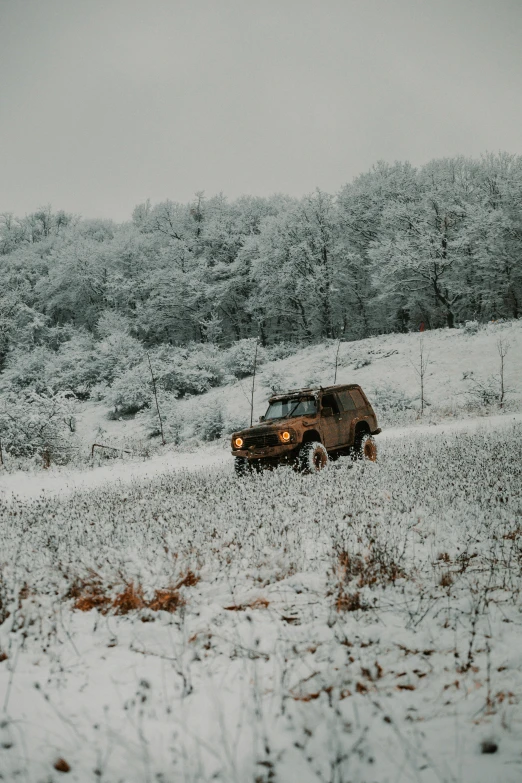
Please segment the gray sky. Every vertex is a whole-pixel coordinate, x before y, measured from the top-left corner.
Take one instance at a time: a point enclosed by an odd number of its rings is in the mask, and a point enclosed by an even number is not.
[[[0,210],[22,215],[46,204],[90,217],[130,218],[133,207],[144,199],[188,201],[198,189],[209,195],[222,191],[231,198],[245,193],[268,195],[278,191],[300,196],[318,187],[332,192],[379,160],[407,159],[418,165],[436,157],[504,150],[522,155],[522,0],[184,0],[0,0]]]

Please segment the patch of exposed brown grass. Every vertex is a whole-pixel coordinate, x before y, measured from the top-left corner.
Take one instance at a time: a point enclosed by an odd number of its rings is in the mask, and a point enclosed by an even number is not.
[[[196,585],[200,578],[192,570],[187,570],[174,585],[164,589],[157,589],[151,600],[147,601],[141,584],[130,581],[115,595],[111,595],[112,585],[103,586],[101,577],[91,570],[86,578],[79,578],[74,581],[65,595],[66,599],[74,599],[73,608],[80,611],[89,611],[94,608],[106,615],[111,610],[117,615],[125,615],[130,612],[148,608],[153,611],[165,611],[173,613],[187,602],[179,591],[183,587],[190,587]]]
[[[393,584],[397,579],[405,577],[405,573],[401,566],[386,552],[374,547],[364,556],[360,554],[352,554],[346,551],[341,551],[338,556],[338,560],[343,582],[349,582],[356,578],[359,587],[367,586]]]
[[[91,570],[86,578],[76,578],[65,595],[66,600],[70,598],[74,599],[73,608],[85,612],[95,609],[104,614],[108,611],[112,603],[111,599],[104,588],[100,577]]]
[[[144,599],[143,588],[139,583],[136,587],[132,581],[125,585],[124,589],[114,597],[112,604],[115,615],[125,615],[132,611],[142,609],[147,606]]]
[[[171,588],[166,589],[159,589],[155,591],[154,598],[148,603],[148,607],[153,611],[165,611],[173,613],[186,603],[184,598],[180,594],[178,590]]]
[[[266,609],[269,605],[269,601],[265,598],[261,597],[253,600],[248,603],[244,604],[234,604],[224,607],[225,610],[230,611],[245,611],[249,609]]]
[[[361,602],[360,594],[358,591],[354,593],[346,593],[340,585],[336,598],[335,606],[338,612],[345,611],[349,612],[368,608]]]
[[[441,587],[450,588],[453,583],[453,579],[452,574],[448,571],[447,571],[442,574],[439,583]]]

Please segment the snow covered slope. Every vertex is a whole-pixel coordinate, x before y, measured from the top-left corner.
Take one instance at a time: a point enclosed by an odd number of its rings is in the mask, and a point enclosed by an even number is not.
[[[498,375],[500,362],[497,347],[499,337],[510,346],[506,359],[505,377],[511,409],[518,409],[522,404],[522,321],[484,325],[474,334],[461,329],[440,329],[423,333],[422,338],[428,361],[426,380],[426,396],[429,403],[428,414],[437,408],[463,415],[473,381],[485,381],[493,375]],[[420,333],[384,335],[359,341],[341,343],[337,383],[359,383],[371,397],[379,389],[391,389],[402,393],[408,398],[419,398],[419,384],[415,368],[418,364]],[[267,399],[270,394],[269,381],[279,381],[282,390],[299,387],[310,383],[326,385],[334,383],[337,341],[306,347],[292,356],[265,364],[257,377],[254,398],[254,421],[265,412]],[[229,418],[247,423],[250,418],[250,398],[251,378],[213,390],[203,395],[179,401],[179,409],[188,426],[199,410],[214,401],[219,401]],[[115,422],[107,420],[106,409],[98,404],[90,403],[85,406],[79,421],[79,432],[88,446],[101,428],[112,442],[125,442],[146,437],[139,419]]]
[[[404,412],[397,422],[395,414],[385,411],[379,419],[384,431],[381,438],[394,437],[403,432],[405,425],[418,428],[447,425],[454,429],[458,420],[469,419],[465,426],[474,429],[477,415],[499,413],[498,408],[487,411],[469,403],[472,380],[483,381],[498,375],[500,362],[497,345],[500,338],[509,348],[505,362],[505,382],[508,393],[504,413],[514,415],[522,409],[522,321],[508,323],[490,324],[471,334],[461,329],[426,331],[422,337],[428,362],[425,386],[429,405],[423,418],[419,419],[415,409]],[[170,445],[157,449],[150,459],[128,458],[116,460],[104,466],[81,469],[54,467],[48,471],[39,471],[36,476],[20,471],[13,474],[0,473],[0,497],[12,496],[35,497],[42,492],[58,492],[98,486],[107,481],[128,481],[174,470],[189,470],[206,466],[231,464],[227,439],[211,444],[203,444],[193,440],[176,448]],[[379,400],[391,390],[403,394],[405,398],[419,398],[419,386],[414,364],[418,362],[420,334],[393,334],[350,343],[341,343],[337,381],[361,383],[379,411]],[[254,399],[254,420],[266,410],[266,401],[270,393],[268,382],[278,378],[285,388],[294,388],[312,382],[326,385],[333,382],[337,342],[333,342],[304,348],[293,356],[264,364],[257,378]],[[82,405],[78,421],[78,429],[87,456],[94,441],[124,446],[148,442],[141,418],[116,421],[107,419],[107,409],[99,403],[90,402]],[[251,378],[216,389],[197,397],[178,401],[179,409],[190,435],[190,425],[201,409],[219,402],[230,419],[247,424],[250,418],[249,395]],[[490,426],[501,426],[497,418]],[[418,407],[418,399],[412,403]]]

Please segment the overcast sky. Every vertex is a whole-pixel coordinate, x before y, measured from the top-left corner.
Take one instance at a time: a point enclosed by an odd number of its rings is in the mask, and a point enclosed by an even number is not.
[[[0,210],[22,215],[44,204],[87,216],[129,220],[134,205],[146,199],[187,201],[200,189],[211,195],[222,190],[230,199],[245,193],[268,195],[278,191],[300,196],[318,187],[332,192],[379,160],[409,160],[417,165],[436,157],[504,150],[522,155],[522,0],[145,0],[0,0]]]

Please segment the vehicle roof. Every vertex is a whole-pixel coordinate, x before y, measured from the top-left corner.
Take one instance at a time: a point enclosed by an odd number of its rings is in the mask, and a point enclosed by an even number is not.
[[[315,395],[321,392],[331,392],[343,390],[360,389],[360,385],[356,384],[339,384],[322,387],[321,386],[315,387],[308,387],[297,389],[293,389],[286,392],[273,395],[269,398],[269,402],[301,396],[308,394],[309,395]]]

